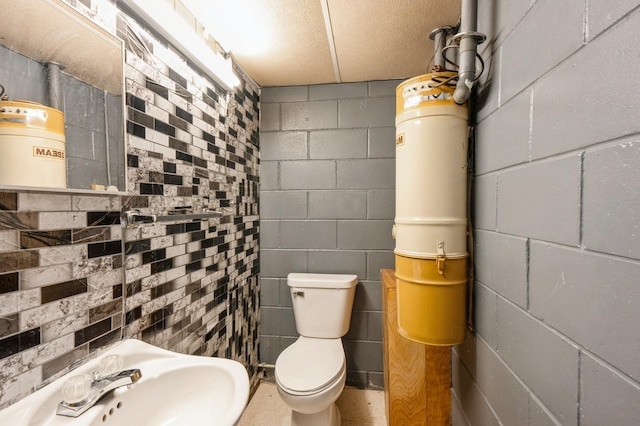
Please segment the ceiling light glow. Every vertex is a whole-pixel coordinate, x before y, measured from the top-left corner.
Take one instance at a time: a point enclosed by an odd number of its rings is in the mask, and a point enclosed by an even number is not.
[[[264,2],[241,0],[180,0],[183,4],[197,19],[220,45],[225,51],[242,56],[252,56],[265,54],[273,43],[273,39],[271,35],[269,13]],[[265,8],[259,12],[247,13],[247,8],[254,9],[258,7]]]
[[[194,29],[189,27],[185,21],[175,12],[166,1],[128,0],[122,0],[129,7],[200,68],[210,77],[228,90],[232,90],[241,83],[233,71],[232,62],[210,48],[202,38],[197,36]]]

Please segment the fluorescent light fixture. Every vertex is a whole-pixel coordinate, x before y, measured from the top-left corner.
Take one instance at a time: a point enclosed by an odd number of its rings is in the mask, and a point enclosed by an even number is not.
[[[189,27],[180,16],[178,16],[166,1],[132,0],[122,0],[122,1],[168,41],[216,82],[228,90],[233,90],[240,82],[238,77],[234,74],[231,59],[226,59],[208,46],[203,39],[197,36],[193,28]]]
[[[183,6],[190,11],[221,46],[225,52],[230,52],[237,57],[254,58],[268,56],[276,43],[274,29],[276,24],[272,16],[278,12],[274,7],[273,2],[261,0],[180,0]]]

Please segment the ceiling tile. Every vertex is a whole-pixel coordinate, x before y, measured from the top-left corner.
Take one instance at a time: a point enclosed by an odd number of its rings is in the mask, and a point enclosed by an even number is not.
[[[320,1],[260,0],[247,0],[243,2],[245,19],[261,21],[259,29],[256,25],[245,29],[251,31],[256,43],[260,43],[264,48],[251,51],[251,49],[232,51],[232,55],[246,72],[262,87],[273,86],[303,85],[336,82]],[[250,19],[245,15],[252,15]]]
[[[338,61],[342,80],[346,82],[406,78],[428,73],[428,63],[433,54],[433,43],[428,36],[433,29],[445,25],[455,25],[459,17],[460,2],[448,0],[348,0],[328,0]]]

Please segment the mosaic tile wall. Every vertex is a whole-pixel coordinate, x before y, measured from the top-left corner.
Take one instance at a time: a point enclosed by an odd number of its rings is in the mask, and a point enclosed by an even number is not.
[[[69,366],[97,349],[119,340],[121,335],[123,290],[121,245],[122,229],[118,220],[121,197],[2,191],[0,195],[0,408],[31,392],[42,383],[67,370]]]
[[[126,42],[128,169],[127,196],[0,191],[0,409],[15,402],[121,338],[136,338],[179,352],[236,359],[246,366],[254,383],[257,379],[258,348],[258,156],[259,88],[246,80],[230,94],[200,75],[185,60],[121,12],[117,16],[117,32]],[[120,209],[138,209],[145,214],[165,214],[174,208],[187,206],[197,212],[207,208],[224,213],[220,219],[163,222],[124,229],[120,223]]]

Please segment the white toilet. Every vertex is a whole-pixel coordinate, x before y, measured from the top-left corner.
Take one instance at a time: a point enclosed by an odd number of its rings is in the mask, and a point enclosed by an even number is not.
[[[294,343],[282,352],[276,360],[275,375],[278,392],[285,403],[292,409],[291,426],[340,426],[340,414],[335,402],[343,390],[346,379],[346,360],[341,339],[348,331],[356,286],[358,279],[356,275],[318,274],[292,273],[288,277],[293,306],[296,328],[300,336]]]

